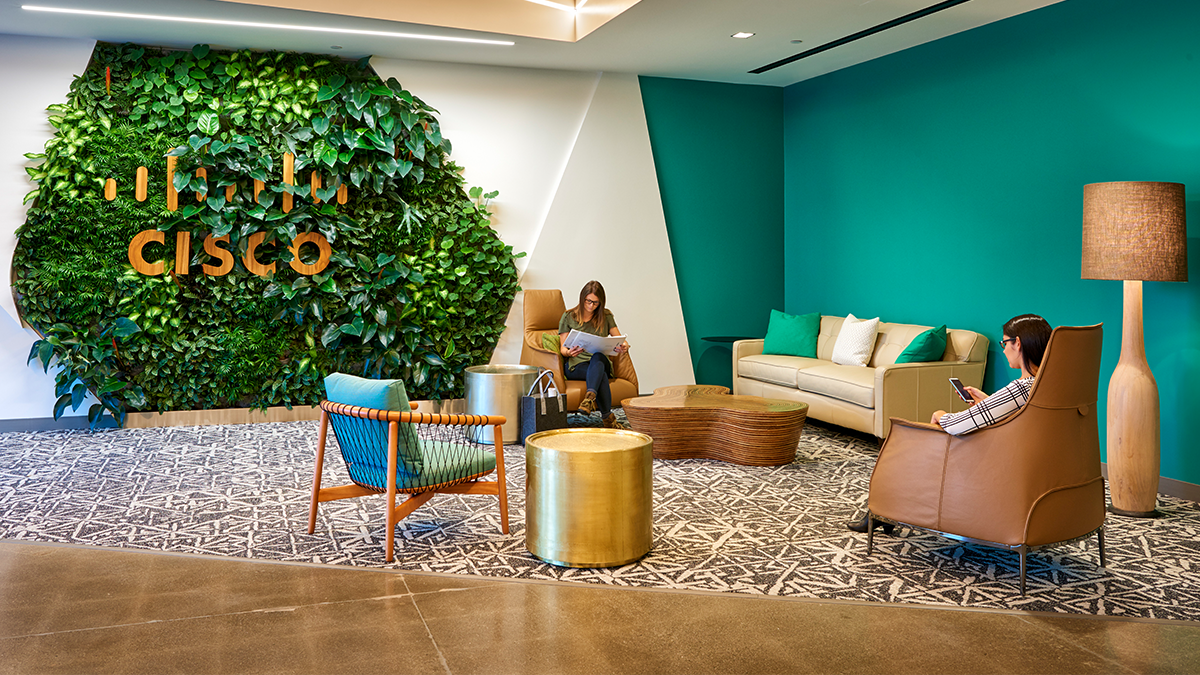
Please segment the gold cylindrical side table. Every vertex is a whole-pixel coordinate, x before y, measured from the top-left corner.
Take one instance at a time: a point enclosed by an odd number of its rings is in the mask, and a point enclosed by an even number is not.
[[[569,567],[614,567],[634,561],[646,555],[652,546],[652,438],[641,433],[607,429],[584,428],[543,431],[526,438],[526,547],[533,555],[552,564]]]

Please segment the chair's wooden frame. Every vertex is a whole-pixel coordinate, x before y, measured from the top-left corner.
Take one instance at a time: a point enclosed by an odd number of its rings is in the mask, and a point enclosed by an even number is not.
[[[380,490],[353,483],[335,487],[322,488],[321,484],[330,414],[335,414],[388,422],[388,477],[386,493],[387,532],[386,537],[386,562],[393,562],[395,528],[398,523],[437,494],[457,494],[498,495],[502,533],[509,533],[506,477],[503,459],[503,442],[501,426],[507,421],[503,416],[455,415],[391,411],[358,407],[322,400],[320,425],[308,526],[308,533],[314,533],[319,503],[376,494],[381,494]],[[478,479],[493,472],[467,479],[409,489],[398,489],[396,483],[399,429],[401,423],[459,426],[474,425],[493,426],[497,481],[483,481]],[[396,493],[410,494],[409,498],[397,506]]]

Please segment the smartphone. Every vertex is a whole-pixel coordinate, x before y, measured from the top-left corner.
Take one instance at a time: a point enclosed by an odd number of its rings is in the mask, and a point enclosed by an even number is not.
[[[959,378],[951,377],[948,379],[962,400],[969,403],[975,402],[973,398],[967,390]]]

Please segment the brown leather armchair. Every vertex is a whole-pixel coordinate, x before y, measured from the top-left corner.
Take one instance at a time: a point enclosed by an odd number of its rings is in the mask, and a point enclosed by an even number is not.
[[[1102,337],[1102,326],[1060,327],[1053,331],[1027,405],[998,423],[962,436],[949,435],[938,426],[892,418],[892,430],[882,447],[870,483],[868,511],[868,555],[872,549],[873,520],[932,531],[952,539],[1017,551],[1020,555],[1020,589],[1024,595],[1027,551],[1083,539],[1094,533],[1098,536],[1100,567],[1104,566],[1105,491],[1100,466],[1097,414],[1097,397]]]
[[[520,364],[538,366],[552,371],[556,387],[566,395],[568,409],[576,411],[586,392],[586,384],[582,381],[567,381],[564,376],[563,358],[561,354],[543,349],[541,340],[544,333],[558,334],[559,321],[566,310],[561,290],[525,290],[523,307],[524,337]],[[637,396],[639,392],[637,376],[628,352],[610,357],[613,367],[613,376],[609,379],[613,405],[618,406],[626,399]]]

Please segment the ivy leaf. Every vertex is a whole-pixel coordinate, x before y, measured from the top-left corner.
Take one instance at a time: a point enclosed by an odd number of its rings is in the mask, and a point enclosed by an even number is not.
[[[191,51],[193,56],[197,59],[204,59],[210,52],[210,46],[206,44],[196,44]]]
[[[322,116],[312,118],[312,125],[313,131],[319,135],[325,135],[329,129],[332,121],[327,117]]]
[[[426,362],[432,365],[439,366],[445,366],[446,362],[440,356],[435,353],[431,352],[426,352],[423,357]]]
[[[321,337],[321,343],[325,348],[329,348],[341,338],[341,330],[336,326],[331,324],[326,326]]]
[[[202,133],[208,136],[214,136],[219,132],[220,128],[219,116],[214,112],[210,111],[201,114],[197,121],[197,129]]]
[[[56,421],[60,418],[66,406],[70,404],[72,400],[72,395],[68,393],[59,397],[54,406],[53,413],[53,417]]]
[[[98,403],[92,405],[89,409],[87,417],[90,424],[93,429],[102,417],[104,410],[104,406]]]
[[[118,380],[114,380],[108,382],[97,391],[101,395],[109,394],[124,389],[127,385],[122,381]]]
[[[317,98],[318,103],[333,99],[336,95],[336,90],[329,86],[321,86],[318,91]]]
[[[126,338],[141,331],[137,323],[126,317],[120,317],[115,322],[112,330],[115,337],[122,339]]]
[[[413,167],[413,162],[409,161],[401,161],[397,163],[397,172],[401,178],[407,175]]]
[[[386,326],[388,322],[388,313],[385,307],[377,307],[374,313],[375,322],[382,326]]]
[[[70,395],[72,407],[73,410],[77,410],[82,403],[87,394],[88,388],[82,382],[77,384],[73,387]]]

